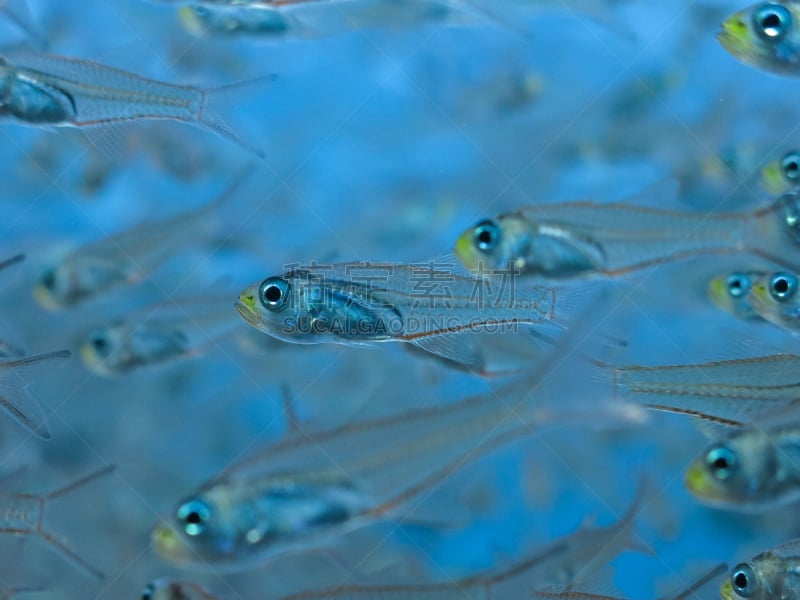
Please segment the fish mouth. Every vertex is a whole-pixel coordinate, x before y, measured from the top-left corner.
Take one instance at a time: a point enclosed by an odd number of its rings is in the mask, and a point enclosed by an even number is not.
[[[186,558],[189,548],[174,528],[165,521],[156,525],[151,534],[151,541],[158,555],[167,560],[175,562],[186,562]]]
[[[720,44],[730,53],[734,56],[742,60],[746,59],[752,50],[752,44],[750,38],[748,27],[741,13],[737,13],[724,21],[721,29],[717,32],[716,37]]]
[[[687,469],[684,481],[687,489],[694,495],[704,498],[708,496],[711,490],[706,472],[703,465],[697,460]]]
[[[720,588],[720,597],[724,600],[736,600],[736,596],[734,594],[730,580],[731,579],[726,579],[723,583]]]
[[[260,323],[257,313],[254,311],[252,307],[246,304],[241,298],[235,302],[234,307],[241,317],[251,326],[258,328]]]
[[[455,242],[454,253],[456,257],[466,269],[473,270],[479,267],[479,258],[476,250],[473,244],[473,240],[470,229],[462,234]]]

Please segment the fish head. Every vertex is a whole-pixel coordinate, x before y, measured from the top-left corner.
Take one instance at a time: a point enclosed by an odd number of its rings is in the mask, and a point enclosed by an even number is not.
[[[800,9],[796,8],[793,3],[779,2],[762,2],[735,13],[726,19],[717,35],[717,39],[726,50],[742,62],[767,70],[780,73],[799,74],[797,61],[800,57],[800,29],[798,25],[800,18]]]
[[[767,551],[758,555],[748,562],[739,563],[730,571],[728,576],[721,586],[720,595],[724,600],[767,600],[771,598],[787,597],[780,592],[786,587],[784,580],[786,575],[786,567],[783,560],[771,552]]]
[[[729,274],[716,276],[709,283],[707,292],[709,297],[716,306],[729,313],[741,318],[751,318],[756,315],[750,306],[747,298],[752,286],[753,281],[761,277],[763,273],[752,271],[735,271]]]
[[[455,242],[454,254],[466,269],[477,275],[487,275],[498,269],[506,270],[511,266],[521,270],[525,265],[530,230],[527,221],[514,214],[509,214],[493,219],[483,219],[462,233]]]
[[[761,186],[770,193],[776,195],[785,193],[800,185],[800,152],[793,150],[783,155],[780,159],[774,160],[764,166],[761,172]]]
[[[745,512],[756,512],[779,501],[778,492],[771,483],[773,467],[776,463],[774,446],[762,430],[754,428],[741,428],[715,442],[705,449],[703,453],[690,464],[685,476],[685,486],[699,500],[707,505]]]
[[[798,278],[794,274],[786,272],[778,272],[771,274],[767,274],[755,281],[748,296],[748,301],[754,311],[763,318],[780,326],[793,330],[797,328],[800,323],[800,295],[798,295]]]
[[[49,310],[57,310],[73,305],[70,280],[71,281],[69,270],[62,265],[46,269],[43,273],[34,287],[33,292],[34,297],[42,308]]]
[[[201,586],[192,582],[175,580],[167,577],[163,577],[152,581],[146,585],[142,592],[141,600],[199,600],[212,598],[211,594]]]
[[[89,334],[80,349],[80,354],[84,363],[90,370],[99,375],[109,377],[128,371],[125,348],[125,338],[123,329],[120,324],[115,323],[106,327],[94,329]]]

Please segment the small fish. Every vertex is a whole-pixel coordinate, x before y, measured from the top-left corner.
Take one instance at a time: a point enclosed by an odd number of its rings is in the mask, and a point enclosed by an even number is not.
[[[235,133],[214,113],[209,105],[210,97],[238,86],[275,78],[270,76],[217,88],[207,89],[185,85],[177,85],[145,78],[135,74],[87,60],[48,54],[15,54],[0,59],[0,116],[7,116],[31,125],[68,126],[81,128],[144,119],[164,119],[184,122],[207,129],[238,145],[246,151],[262,158],[264,153],[251,146]]]
[[[572,301],[583,293],[572,290],[572,297],[565,300],[569,293],[549,287],[515,288],[513,273],[491,280],[460,276],[454,273],[453,265],[438,267],[432,264],[347,263],[301,267],[288,267],[282,275],[269,277],[246,288],[240,295],[234,307],[248,324],[274,337],[289,342],[305,344],[328,342],[352,345],[368,345],[379,342],[394,341],[408,342],[436,355],[478,370],[484,358],[472,356],[459,334],[470,331],[512,332],[521,325],[532,325],[565,320]]]
[[[179,565],[191,564],[234,571],[260,564],[281,553],[323,545],[342,533],[387,518],[401,517],[411,501],[455,471],[492,450],[564,417],[538,408],[531,400],[553,366],[569,355],[580,327],[566,332],[552,352],[540,362],[532,372],[488,394],[475,396],[447,406],[422,409],[382,418],[360,421],[309,435],[294,435],[230,467],[179,503],[171,516],[154,527],[152,538],[155,549],[163,558]],[[605,407],[592,407],[592,423],[602,420]],[[608,418],[619,421],[619,414],[609,414]]]
[[[716,276],[708,284],[708,296],[716,306],[738,318],[748,320],[760,320],[761,318],[750,305],[748,295],[754,282],[764,276],[764,271],[751,270],[735,271],[729,274]]]
[[[269,6],[263,6],[259,4],[229,5],[217,4],[219,5],[199,5],[183,6],[178,9],[178,16],[183,26],[191,33],[198,36],[217,35],[271,35],[285,33],[296,24],[288,14],[279,11]]]
[[[49,439],[50,435],[45,412],[40,401],[30,389],[30,385],[41,378],[48,376],[54,364],[70,357],[72,352],[66,350],[52,352],[11,360],[0,361],[0,406],[28,430],[43,439]]]
[[[689,466],[685,478],[686,487],[701,502],[712,506],[743,512],[761,512],[792,503],[800,498],[800,406],[796,403],[755,417],[751,422],[731,430],[715,441]]]
[[[800,577],[800,540],[791,540],[757,555],[748,562],[740,563],[734,567],[720,588],[720,597],[724,600],[796,600],[800,597],[800,588],[798,584]]]
[[[748,299],[749,304],[760,317],[792,332],[800,332],[800,297],[797,293],[798,279],[796,275],[788,272],[777,272],[772,274],[765,275],[753,283]]]
[[[198,584],[192,582],[175,580],[165,577],[153,581],[146,585],[141,596],[141,600],[215,600],[216,596],[213,595],[207,590]]]
[[[761,184],[763,188],[773,195],[778,195],[792,190],[800,186],[800,152],[792,150],[785,154],[779,159],[773,161],[764,166],[761,172]]]
[[[788,193],[778,198],[772,205],[749,213],[739,212],[711,214],[671,211],[618,203],[572,202],[531,206],[491,219],[482,220],[462,234],[456,241],[455,253],[460,262],[472,272],[481,274],[512,266],[522,273],[564,278],[596,274],[615,275],[677,259],[703,254],[747,252],[791,268],[800,265],[800,194]]]
[[[230,310],[230,296],[214,296],[205,298],[189,298],[169,300],[142,310],[124,319],[118,319],[104,327],[93,330],[81,347],[81,356],[87,366],[96,373],[105,376],[122,375],[139,368],[197,355],[240,322],[234,311]]]
[[[743,63],[778,74],[800,76],[800,3],[793,0],[782,0],[774,2],[763,2],[749,7],[734,14],[726,19],[717,35],[717,39],[726,50]]]
[[[0,493],[0,534],[39,537],[68,559],[90,574],[99,579],[104,579],[104,575],[66,546],[63,541],[43,527],[43,523],[49,501],[69,493],[113,471],[115,467],[111,465],[102,468],[65,486],[44,495],[39,495],[27,493]]]
[[[614,370],[613,385],[617,393],[634,402],[652,409],[689,415],[705,420],[709,419],[732,426],[739,426],[750,418],[790,404],[800,397],[800,355],[778,354],[754,358],[719,361],[691,365],[649,366],[634,365],[619,367]]]
[[[57,265],[45,271],[34,289],[34,296],[42,307],[53,310],[74,306],[119,286],[136,284],[186,246],[197,241],[210,226],[214,212],[230,199],[246,178],[245,172],[214,201],[200,209],[155,222],[148,222],[82,247],[63,258]]]

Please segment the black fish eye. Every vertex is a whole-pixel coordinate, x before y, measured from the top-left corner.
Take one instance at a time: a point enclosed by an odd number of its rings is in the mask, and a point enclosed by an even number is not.
[[[726,283],[729,295],[735,298],[746,296],[750,289],[751,285],[750,277],[744,273],[736,272],[729,275],[726,281]]]
[[[56,286],[56,275],[54,269],[47,269],[43,274],[41,280],[41,284],[49,290],[53,291]]]
[[[290,286],[286,280],[278,277],[272,277],[263,281],[259,289],[259,298],[262,305],[266,308],[272,311],[278,310],[284,307],[288,299]]]
[[[477,248],[484,252],[490,251],[496,247],[500,239],[500,230],[497,224],[491,220],[485,220],[478,223],[474,228],[473,235]]]
[[[800,179],[800,153],[793,151],[786,154],[781,161],[781,170],[785,178],[791,181],[795,181]]]
[[[144,589],[142,595],[141,600],[153,600],[156,591],[154,583],[148,583]]]
[[[777,41],[784,37],[791,27],[792,19],[791,14],[787,8],[779,4],[771,3],[765,3],[756,9],[753,14],[753,23],[757,32],[762,38],[772,41]]]
[[[179,508],[177,512],[178,520],[183,524],[185,533],[190,536],[195,536],[199,535],[204,531],[211,514],[209,507],[204,502],[197,500],[194,500],[183,503]]]
[[[755,575],[751,567],[747,563],[742,563],[734,568],[731,572],[730,579],[733,588],[737,594],[743,597],[748,597],[752,596],[757,582]]]
[[[91,344],[95,351],[101,356],[108,356],[110,349],[110,344],[108,339],[106,335],[101,331],[97,331],[92,334],[91,339]]]
[[[730,477],[734,470],[737,464],[737,459],[735,453],[725,446],[719,446],[710,450],[706,456],[706,463],[716,479],[724,480]]]
[[[783,302],[789,300],[795,293],[797,289],[797,279],[794,275],[787,273],[780,272],[772,275],[769,281],[769,288],[770,294],[776,301]]]

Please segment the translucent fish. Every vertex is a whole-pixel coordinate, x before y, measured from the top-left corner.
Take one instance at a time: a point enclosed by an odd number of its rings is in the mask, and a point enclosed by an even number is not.
[[[766,274],[754,282],[748,297],[748,302],[754,311],[762,318],[792,332],[800,332],[800,297],[797,293],[798,279],[795,274],[787,272],[778,272],[771,274]]]
[[[476,361],[458,334],[470,331],[505,333],[515,331],[522,325],[533,325],[556,321],[566,322],[572,302],[582,294],[574,290],[570,299],[568,291],[545,287],[516,287],[513,271],[489,280],[456,275],[452,265],[419,264],[403,265],[384,263],[346,263],[328,265],[288,266],[282,275],[269,277],[246,288],[234,306],[244,320],[255,328],[287,342],[306,344],[329,342],[351,345],[368,345],[379,342],[396,341],[412,343],[427,351],[471,368]]]
[[[145,78],[138,75],[91,61],[49,54],[14,54],[0,59],[0,79],[2,86],[0,97],[0,116],[11,117],[21,122],[34,125],[88,127],[144,119],[161,119],[179,121],[205,128],[238,145],[248,152],[263,158],[263,153],[250,145],[234,132],[213,112],[209,102],[212,97],[235,87],[274,78],[270,76],[242,83],[207,89],[185,85],[177,85]]]
[[[67,350],[61,350],[12,360],[0,361],[0,406],[29,431],[44,439],[50,439],[50,433],[47,425],[45,411],[39,399],[35,396],[30,388],[32,383],[51,374],[54,364],[70,357],[71,353]]]
[[[178,14],[182,25],[191,33],[198,36],[213,35],[256,35],[279,34],[287,32],[295,23],[290,16],[271,7],[258,5],[196,5],[179,7]]]
[[[107,466],[69,484],[63,487],[43,495],[39,495],[27,493],[0,493],[0,534],[37,537],[43,540],[63,556],[71,561],[85,571],[98,579],[104,579],[103,574],[87,562],[71,549],[60,539],[43,526],[47,507],[52,500],[70,493],[107,474],[114,470],[114,466]]]
[[[353,423],[309,435],[295,435],[228,468],[178,504],[171,517],[156,525],[152,537],[155,550],[172,563],[232,571],[242,570],[285,552],[322,547],[344,532],[385,519],[414,520],[412,500],[480,456],[552,422],[564,421],[560,415],[537,409],[532,402],[535,391],[580,334],[570,330],[551,353],[537,365],[535,371],[489,394],[475,396],[454,404]],[[594,423],[605,417],[594,406],[591,417]]]
[[[748,295],[754,282],[764,276],[764,271],[750,270],[743,270],[717,276],[710,281],[708,287],[708,296],[716,306],[738,318],[748,320],[760,320],[761,318],[750,305]]]
[[[771,162],[764,166],[761,172],[761,184],[770,194],[777,195],[790,191],[800,186],[800,152],[792,150],[783,155],[782,157]]]
[[[800,540],[791,540],[757,555],[748,562],[738,564],[730,572],[728,577],[721,586],[720,593],[721,600],[797,600],[800,596]]]
[[[752,422],[731,430],[712,443],[688,468],[685,478],[686,487],[700,501],[709,505],[742,512],[762,512],[792,503],[800,499],[800,404],[796,403],[756,417]]]
[[[800,194],[788,193],[780,197],[771,206],[748,213],[704,213],[671,211],[617,203],[574,202],[536,205],[479,222],[461,235],[455,243],[455,255],[465,267],[477,273],[513,266],[521,272],[561,278],[597,274],[614,275],[691,256],[714,253],[751,253],[788,267],[800,266]]]
[[[45,271],[34,289],[34,296],[43,307],[52,310],[73,306],[91,299],[116,287],[136,284],[186,246],[204,237],[204,233],[213,223],[213,214],[230,199],[244,181],[246,173],[236,179],[234,183],[215,200],[203,208],[155,222],[148,222],[82,247],[63,258],[57,265]]]
[[[121,375],[140,368],[198,355],[206,348],[240,322],[235,312],[230,309],[230,296],[212,296],[203,298],[197,297],[169,300],[144,309],[126,318],[115,320],[105,327],[94,329],[81,346],[81,357],[89,368],[100,375],[109,376]]]
[[[200,585],[189,581],[181,581],[165,577],[153,581],[145,586],[141,596],[141,600],[214,600],[217,598]]]
[[[722,28],[717,34],[717,39],[727,51],[742,62],[761,69],[785,75],[800,76],[800,3],[793,0],[782,0],[778,2],[764,2],[753,5],[730,16],[722,23]]]
[[[653,409],[685,414],[704,419],[712,418],[732,426],[739,426],[755,415],[788,405],[800,396],[800,355],[779,354],[755,358],[730,360],[690,365],[664,366],[627,366],[615,368],[613,384],[617,393],[630,400]]]

